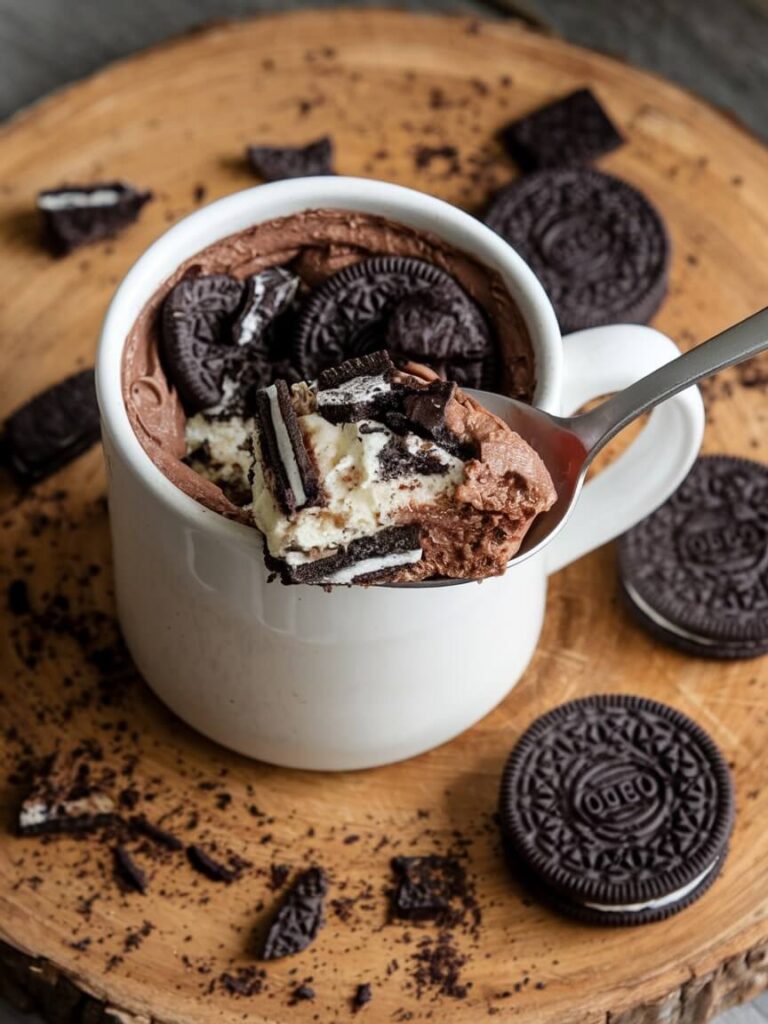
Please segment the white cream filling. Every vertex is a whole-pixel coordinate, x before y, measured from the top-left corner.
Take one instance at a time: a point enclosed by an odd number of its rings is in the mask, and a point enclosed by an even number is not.
[[[253,457],[251,449],[250,440],[254,425],[253,420],[235,416],[222,420],[208,419],[205,413],[198,413],[187,420],[185,434],[187,456],[193,454],[196,449],[207,443],[213,465],[209,466],[202,463],[194,463],[192,467],[198,474],[217,483],[224,481],[247,481]]]
[[[317,408],[321,411],[324,406],[331,406],[346,405],[352,403],[366,403],[378,395],[389,393],[392,389],[391,383],[385,379],[383,375],[362,375],[344,383],[336,388],[317,391]]]
[[[267,284],[268,276],[263,273],[250,278],[253,284],[253,291],[252,304],[250,309],[240,322],[237,340],[237,345],[245,345],[250,343],[255,337],[261,333],[271,317],[262,307],[267,290]],[[280,307],[278,312],[286,307],[294,298],[300,282],[298,277],[294,277],[280,268],[273,268],[269,275],[271,277],[278,272],[284,280],[284,290],[280,300]]]
[[[292,491],[298,508],[306,504],[307,498],[291,441],[281,413],[276,385],[272,385],[266,389],[270,407],[270,414],[279,452],[280,458],[286,471],[289,485]]]
[[[239,390],[239,385],[236,379],[225,375],[222,381],[221,397],[218,403],[205,409],[204,414],[210,416],[218,416],[223,414],[238,394]]]
[[[33,828],[64,817],[73,818],[88,815],[97,815],[110,814],[114,809],[114,804],[111,798],[105,794],[94,793],[88,797],[67,801],[60,805],[47,803],[42,800],[35,802],[29,802],[24,805],[19,815],[19,825],[21,829]]]
[[[386,426],[372,421],[333,424],[315,412],[298,417],[305,443],[314,457],[323,490],[323,503],[301,509],[288,518],[279,508],[265,478],[259,443],[256,438],[253,486],[253,514],[255,523],[266,537],[270,554],[294,565],[331,554],[358,538],[370,535],[399,522],[399,513],[412,506],[433,504],[442,497],[451,495],[464,478],[464,463],[432,443],[413,435],[406,435],[405,444],[409,451],[421,451],[439,459],[447,468],[446,473],[409,475],[388,480],[381,479],[379,460],[380,452],[394,435]]]
[[[642,597],[632,585],[625,581],[623,585],[630,598],[645,615],[665,630],[683,638],[697,643],[701,645],[710,646],[718,644],[716,640],[698,635],[674,624],[654,610]]]
[[[56,211],[70,209],[102,207],[116,204],[120,198],[120,193],[112,189],[97,189],[90,192],[85,192],[74,190],[39,196],[37,203],[39,209],[47,211]]]
[[[703,872],[686,885],[664,896],[644,902],[620,905],[616,904],[608,905],[584,901],[581,905],[601,911],[618,913],[623,912],[635,913],[650,909],[656,909],[665,907],[682,899],[694,890],[715,868],[720,858],[716,858]]]
[[[362,576],[386,569],[398,567],[419,562],[422,556],[422,548],[410,551],[395,553],[365,559],[344,568],[319,580],[318,583],[339,584],[347,584]]]

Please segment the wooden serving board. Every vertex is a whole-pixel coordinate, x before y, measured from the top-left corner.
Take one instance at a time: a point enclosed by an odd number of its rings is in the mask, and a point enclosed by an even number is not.
[[[765,661],[717,663],[676,655],[633,626],[617,601],[613,551],[605,547],[554,578],[542,643],[524,679],[503,705],[467,734],[430,754],[384,769],[339,776],[275,770],[227,753],[191,732],[163,708],[117,657],[101,454],[95,450],[26,497],[3,478],[0,493],[2,587],[18,576],[27,579],[32,615],[3,611],[0,674],[0,986],[18,1004],[41,1005],[54,1021],[267,1022],[348,1020],[355,986],[370,981],[374,999],[359,1015],[370,1024],[404,1021],[476,1022],[491,1015],[528,1024],[698,1022],[768,985],[768,667]],[[211,199],[254,183],[241,157],[248,141],[304,142],[329,131],[336,141],[340,172],[394,179],[478,210],[491,189],[516,174],[493,138],[504,121],[576,86],[591,84],[627,136],[627,145],[600,163],[650,194],[669,224],[674,250],[671,288],[657,325],[687,347],[761,307],[766,298],[768,166],[765,151],[736,124],[678,88],[612,60],[508,24],[380,12],[328,11],[216,26],[140,55],[45,101],[7,125],[0,136],[0,414],[4,415],[34,392],[93,360],[100,320],[118,279],[153,238],[193,208],[199,184]],[[739,807],[736,829],[724,875],[700,902],[667,922],[626,931],[580,926],[532,902],[503,866],[493,818],[500,768],[511,745],[535,716],[567,698],[599,691],[639,692],[672,703],[710,729],[733,765]],[[24,758],[85,740],[98,744],[127,805],[226,858],[232,852],[253,865],[231,886],[206,881],[191,870],[182,854],[133,851],[151,877],[148,895],[122,893],[113,880],[111,843],[88,839],[21,840],[13,836]],[[452,935],[466,998],[440,993],[416,958],[438,942],[436,927],[387,923],[386,896],[391,855],[450,849],[462,851],[483,920]],[[122,238],[54,261],[38,248],[32,207],[37,190],[63,182],[114,178],[153,188],[158,199]],[[253,933],[273,905],[269,865],[324,864],[333,880],[327,927],[306,954],[269,966],[261,994],[232,995],[222,977],[253,966]],[[768,459],[765,390],[733,371],[710,389],[706,450]],[[289,1005],[292,988],[310,977],[315,1001]],[[456,158],[427,152],[456,146]]]

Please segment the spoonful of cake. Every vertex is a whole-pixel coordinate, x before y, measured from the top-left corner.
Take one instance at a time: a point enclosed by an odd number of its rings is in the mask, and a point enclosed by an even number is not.
[[[593,457],[622,429],[644,412],[699,380],[768,348],[768,310],[764,310],[657,370],[586,414],[568,418],[555,416],[508,397],[461,389],[422,365],[395,366],[386,352],[371,353],[322,371],[316,380],[291,384],[281,380],[254,393],[251,475],[253,523],[263,535],[266,562],[287,583],[329,586],[419,583],[428,586],[495,576],[542,549],[569,520]]]
[[[551,541],[567,522],[574,508],[590,465],[596,456],[616,434],[641,415],[688,387],[726,368],[744,361],[768,349],[768,307],[671,361],[586,413],[571,417],[558,417],[511,398],[474,391],[467,392],[482,405],[487,404],[538,453],[550,473],[558,499],[536,518],[507,567],[530,557]]]

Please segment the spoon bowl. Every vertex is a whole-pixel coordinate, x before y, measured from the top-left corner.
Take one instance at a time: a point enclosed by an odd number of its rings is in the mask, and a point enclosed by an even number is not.
[[[556,416],[506,396],[468,389],[467,393],[487,409],[497,415],[530,444],[542,459],[550,473],[557,493],[557,499],[553,507],[536,518],[516,554],[507,564],[507,569],[529,558],[544,548],[564,527],[574,508],[591,461],[613,437],[638,417],[684,389],[728,367],[742,362],[768,349],[768,307],[667,363],[586,413],[571,417]],[[439,579],[405,586],[435,586],[456,585],[472,581]]]
[[[539,455],[550,473],[557,495],[556,503],[547,511],[538,515],[524,538],[520,548],[508,565],[520,562],[532,556],[553,539],[566,523],[580,493],[590,461],[588,446],[573,426],[574,419],[558,417],[506,396],[466,388],[466,393],[487,409],[497,415],[530,444]]]

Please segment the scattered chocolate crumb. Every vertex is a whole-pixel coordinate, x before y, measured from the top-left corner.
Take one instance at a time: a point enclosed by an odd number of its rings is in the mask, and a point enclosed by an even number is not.
[[[352,834],[345,837],[343,841],[344,845],[351,845],[358,842],[360,838],[360,836],[356,834]]]
[[[435,940],[432,936],[425,937],[419,941],[417,950],[411,955],[416,967],[413,972],[417,998],[421,998],[424,993],[429,990],[435,993],[458,999],[465,999],[472,982],[461,983],[461,970],[469,958],[456,948],[449,931],[441,931]]]
[[[127,787],[120,792],[118,796],[118,801],[121,807],[127,810],[134,810],[140,799],[140,795],[138,791],[135,787]]]
[[[145,920],[142,925],[138,930],[128,930],[124,940],[123,949],[126,953],[139,949],[145,939],[149,936],[156,926],[149,921]]]
[[[290,1003],[293,1005],[300,1002],[314,1000],[316,994],[314,989],[309,985],[305,984],[301,984],[294,989],[291,995]]]
[[[143,894],[147,889],[148,885],[146,873],[138,866],[124,846],[118,845],[114,852],[115,868],[116,874],[123,887],[137,891]]]
[[[352,1008],[353,1012],[357,1012],[372,1001],[372,987],[370,983],[366,982],[358,985],[352,999]]]
[[[390,908],[393,916],[410,920],[438,920],[445,924],[458,923],[469,898],[466,875],[463,867],[455,857],[431,854],[424,856],[399,856],[392,859],[391,864],[396,880],[396,887],[390,891]]]
[[[287,864],[278,864],[272,863],[269,868],[269,878],[268,885],[274,891],[279,890],[285,883],[290,872],[290,866]]]
[[[199,204],[203,202],[207,195],[207,187],[203,184],[196,184],[193,190],[193,200],[195,204]]]
[[[452,145],[433,146],[419,145],[413,151],[415,168],[420,169],[431,169],[432,164],[436,161],[445,161],[447,165],[445,171],[445,176],[449,177],[460,173],[459,153],[456,147]]]
[[[13,615],[18,616],[29,614],[31,610],[29,599],[27,583],[21,578],[12,580],[7,589],[7,597],[9,609]]]
[[[234,973],[230,972],[223,972],[219,979],[220,986],[227,992],[233,995],[250,997],[263,992],[267,972],[254,966],[238,968]]]

